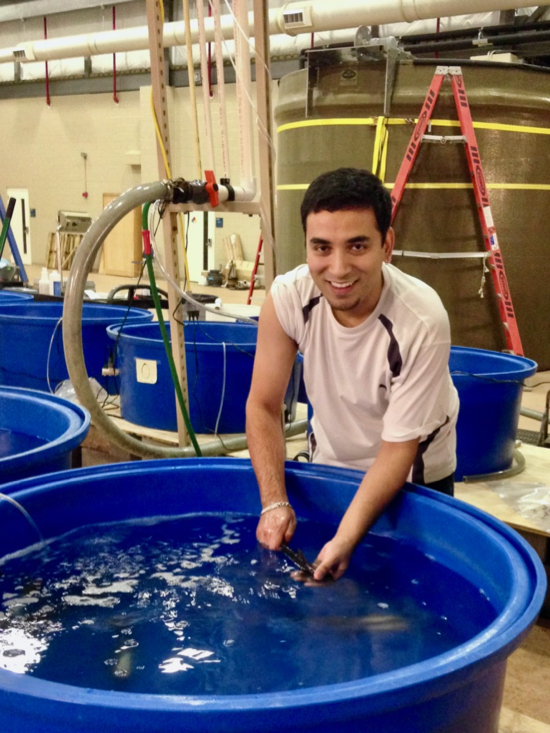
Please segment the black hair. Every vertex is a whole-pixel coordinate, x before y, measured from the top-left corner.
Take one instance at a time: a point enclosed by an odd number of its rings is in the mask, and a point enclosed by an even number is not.
[[[316,213],[323,210],[333,212],[345,209],[372,209],[380,232],[384,241],[391,223],[392,206],[390,194],[382,182],[377,176],[366,170],[351,167],[338,169],[323,173],[313,180],[305,193],[301,206],[301,213],[302,225],[305,233],[307,216],[311,213]]]

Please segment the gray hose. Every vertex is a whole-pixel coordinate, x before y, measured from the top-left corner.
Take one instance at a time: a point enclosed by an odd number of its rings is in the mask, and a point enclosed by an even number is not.
[[[171,201],[171,188],[168,182],[157,182],[132,188],[113,201],[92,224],[76,251],[65,291],[63,314],[63,337],[65,357],[70,378],[80,403],[89,410],[93,422],[107,437],[112,443],[134,455],[146,458],[190,457],[196,455],[193,447],[166,447],[150,445],[132,437],[118,427],[102,410],[90,385],[84,359],[82,335],[82,315],[84,295],[87,280],[97,256],[107,235],[123,217],[139,206],[159,200]],[[200,447],[205,456],[222,455],[229,452],[247,448],[246,436],[239,434],[222,440],[217,439]],[[297,435],[306,430],[308,421],[304,420],[289,424],[285,430],[286,436]]]
[[[520,407],[520,415],[541,422],[545,415],[541,412],[528,408]]]
[[[93,422],[115,445],[131,453],[145,458],[164,457],[178,457],[179,449],[150,446],[130,436],[116,426],[101,408],[90,385],[84,359],[82,335],[82,314],[85,286],[93,265],[105,239],[119,221],[138,206],[158,200],[170,200],[171,192],[168,183],[158,182],[132,188],[110,203],[90,227],[76,251],[69,275],[65,292],[63,312],[63,338],[65,357],[70,378],[80,403],[89,410]]]
[[[465,483],[481,482],[501,480],[512,477],[522,472],[525,468],[526,462],[524,457],[518,450],[514,450],[513,457],[513,461],[515,461],[510,468],[503,470],[485,474],[467,476],[463,476],[462,481]]]

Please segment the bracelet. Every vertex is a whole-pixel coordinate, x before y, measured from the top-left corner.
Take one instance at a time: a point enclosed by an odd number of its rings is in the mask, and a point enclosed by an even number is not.
[[[287,507],[292,508],[291,504],[289,502],[285,501],[280,501],[271,504],[261,510],[263,511],[260,512],[260,516],[274,509],[283,507]]]

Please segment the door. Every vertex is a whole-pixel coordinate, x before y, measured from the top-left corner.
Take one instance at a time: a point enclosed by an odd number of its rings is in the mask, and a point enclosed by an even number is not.
[[[103,243],[99,268],[100,274],[130,277],[136,277],[140,271],[142,257],[141,236],[141,210],[137,207],[120,220],[106,237]],[[104,208],[114,200],[120,194],[103,194],[103,204]]]
[[[186,233],[187,253],[190,282],[199,282],[201,273],[214,268],[214,247],[213,240],[214,236],[215,214],[212,212],[193,211],[184,215],[184,228]]]
[[[11,227],[21,259],[24,264],[32,264],[30,221],[30,217],[29,194],[28,189],[18,188],[9,188],[7,191],[7,200],[5,203],[6,209],[10,198],[16,198],[16,203],[11,222]]]

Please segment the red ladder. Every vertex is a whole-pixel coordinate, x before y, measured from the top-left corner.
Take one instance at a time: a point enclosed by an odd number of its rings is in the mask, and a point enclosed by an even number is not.
[[[485,248],[489,254],[488,260],[508,348],[513,354],[524,355],[502,256],[495,228],[469,105],[464,85],[461,67],[453,66],[438,66],[436,70],[394,185],[391,196],[393,205],[392,218],[393,222],[410,174],[422,143],[444,80],[450,79],[462,134],[460,137],[441,138],[442,143],[447,140],[465,143],[466,153],[484,241]]]

